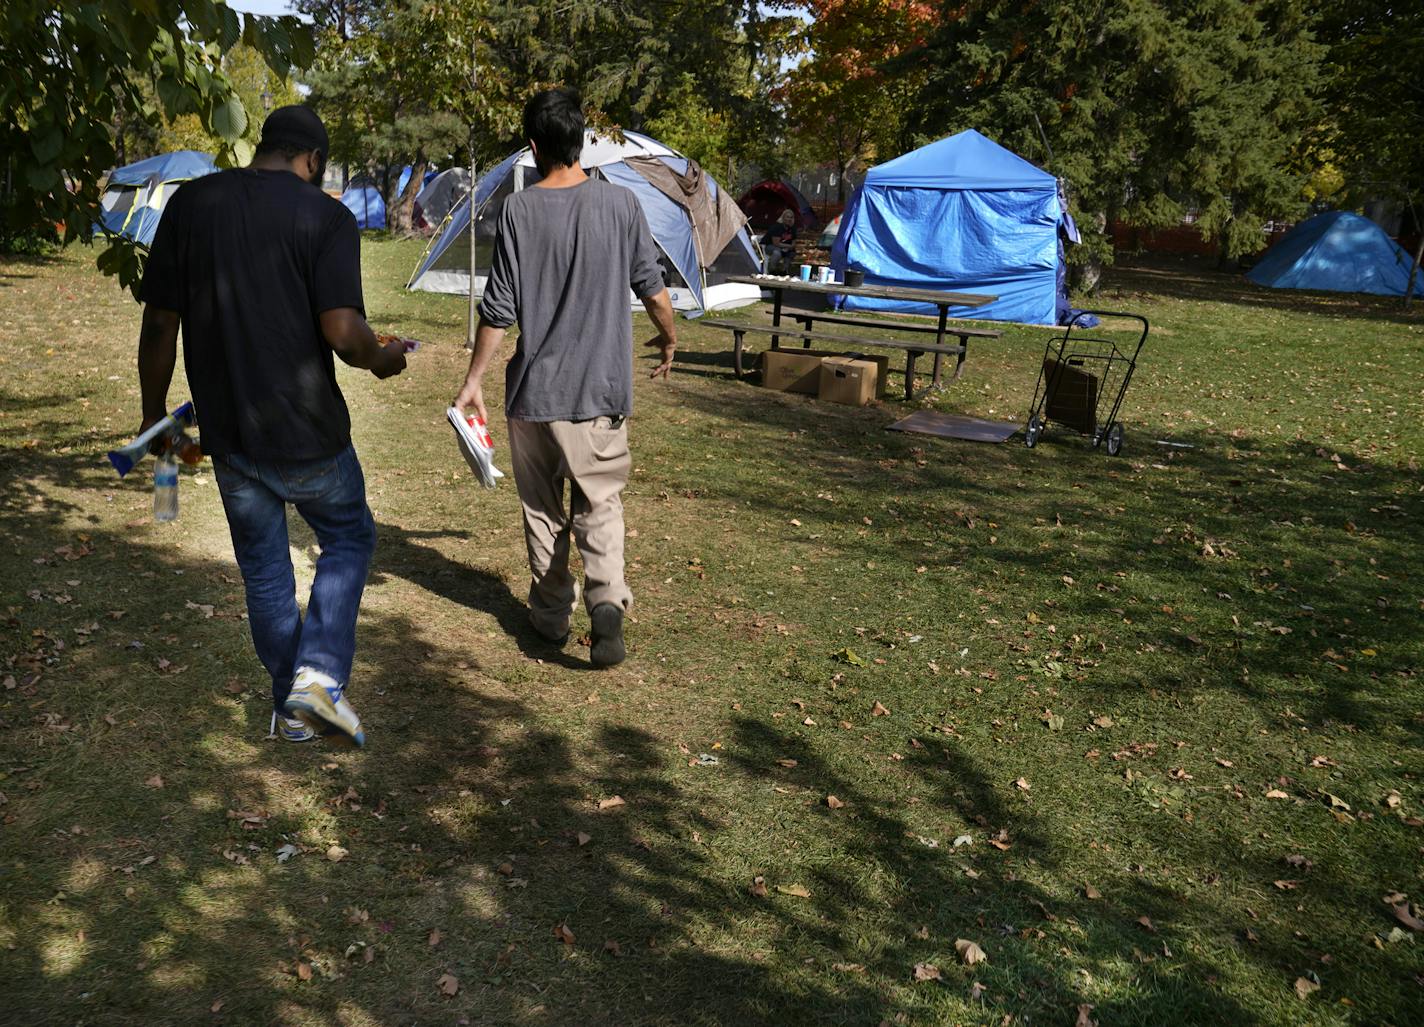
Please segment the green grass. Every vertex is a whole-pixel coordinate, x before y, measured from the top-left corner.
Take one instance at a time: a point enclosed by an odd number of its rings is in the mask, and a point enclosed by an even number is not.
[[[562,654],[538,647],[523,622],[524,552],[513,488],[484,493],[469,478],[442,418],[464,370],[463,300],[401,291],[421,245],[368,239],[363,257],[372,322],[428,341],[397,380],[341,370],[381,537],[363,610],[353,694],[372,741],[361,754],[264,742],[269,708],[210,467],[184,473],[179,522],[152,524],[146,473],[118,481],[102,454],[137,427],[136,305],[93,271],[89,251],[0,264],[0,978],[7,1023],[826,1024],[1073,1023],[1082,1004],[1100,1024],[1414,1024],[1424,1000],[1420,941],[1395,934],[1387,893],[1424,901],[1421,668],[1424,315],[1383,301],[1269,292],[1186,267],[1117,268],[1097,305],[1145,313],[1155,325],[1123,412],[1128,442],[1117,460],[1056,429],[1033,451],[884,432],[907,404],[842,409],[732,381],[727,336],[684,323],[682,365],[669,384],[639,379],[627,516],[634,614],[625,666],[595,674],[578,643]],[[1022,421],[1047,332],[1019,327],[973,349],[965,378],[929,401],[942,409]],[[293,525],[299,583],[310,581],[312,536]],[[989,961],[968,969],[955,956],[958,938],[982,945]],[[940,967],[940,981],[913,982],[919,963]],[[1321,988],[1302,1000],[1293,984],[1315,976]]]

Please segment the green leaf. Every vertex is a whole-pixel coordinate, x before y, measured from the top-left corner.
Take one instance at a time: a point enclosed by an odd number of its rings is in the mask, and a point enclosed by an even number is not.
[[[224,103],[214,108],[211,120],[211,129],[225,141],[233,142],[241,138],[247,128],[248,122],[247,114],[239,98],[232,96]]]
[[[42,164],[51,164],[58,158],[63,148],[64,140],[64,132],[60,126],[54,125],[47,131],[32,137],[31,147],[36,159]]]
[[[852,650],[848,648],[844,648],[833,654],[832,658],[845,663],[855,666],[866,666],[865,661]]]

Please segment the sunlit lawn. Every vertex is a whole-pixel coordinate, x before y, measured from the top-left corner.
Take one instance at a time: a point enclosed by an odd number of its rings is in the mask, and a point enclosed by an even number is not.
[[[906,403],[852,410],[733,382],[725,334],[683,324],[684,363],[668,384],[639,380],[627,517],[635,609],[625,666],[589,672],[582,614],[566,652],[541,647],[524,625],[525,554],[513,487],[484,493],[465,470],[442,414],[463,373],[464,300],[402,291],[422,244],[367,239],[363,256],[371,321],[427,342],[398,380],[341,370],[381,537],[363,614],[352,694],[372,741],[360,754],[265,741],[270,701],[244,622],[242,592],[209,466],[184,474],[178,523],[152,524],[146,468],[120,482],[102,456],[137,426],[136,307],[78,248],[50,261],[0,261],[0,869],[0,1020],[13,1023],[476,1024],[1417,1023],[1424,1000],[1424,943],[1406,923],[1424,897],[1422,710],[1424,315],[1387,302],[1269,292],[1191,268],[1118,268],[1094,305],[1146,314],[1154,326],[1123,412],[1128,442],[1116,460],[1060,429],[1031,450],[884,432]],[[1023,420],[1048,333],[1021,327],[973,350],[965,377],[930,405],[998,419]],[[293,526],[299,582],[310,582],[312,536]],[[956,942],[975,942],[988,959],[965,966]]]

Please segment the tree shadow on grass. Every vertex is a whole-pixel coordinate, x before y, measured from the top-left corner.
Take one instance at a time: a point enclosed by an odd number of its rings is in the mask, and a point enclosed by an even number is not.
[[[1121,260],[1105,271],[1098,298],[1120,298],[1124,292],[1196,302],[1227,303],[1278,310],[1289,313],[1354,318],[1401,324],[1419,324],[1424,321],[1424,302],[1416,301],[1406,310],[1400,298],[1351,293],[1273,289],[1255,284],[1243,274],[1216,270],[1210,261],[1181,258],[1136,256]]]
[[[917,1023],[1006,1013],[1062,1021],[1088,1001],[1102,1023],[1142,1022],[1169,1008],[1180,1022],[1259,1022],[1270,1017],[1215,986],[1232,971],[1288,981],[1309,955],[1286,923],[1262,926],[1258,943],[1198,944],[1201,933],[1238,934],[1208,890],[1185,887],[1180,872],[1220,865],[1222,837],[1188,831],[1170,806],[1101,825],[1101,837],[1157,852],[1151,874],[1125,868],[1100,901],[1064,893],[1074,854],[1036,812],[1035,802],[1077,803],[1091,823],[1093,793],[1123,787],[1111,769],[1091,772],[1083,794],[1024,796],[1004,780],[1007,763],[921,720],[880,719],[872,754],[895,747],[904,758],[867,774],[859,753],[821,734],[776,728],[749,716],[733,717],[720,767],[698,767],[639,722],[646,692],[589,706],[576,679],[552,669],[532,680],[460,665],[468,640],[429,628],[415,611],[368,613],[360,625],[356,698],[373,743],[361,754],[260,742],[268,714],[230,566],[173,549],[158,534],[96,527],[56,489],[114,487],[95,454],[11,451],[0,470],[0,529],[11,613],[4,625],[5,672],[19,678],[0,706],[7,864],[15,867],[3,914],[8,1010],[29,1023],[352,1022],[611,1022],[637,1024],[866,1023],[904,1011]],[[1122,587],[1147,600],[1185,574],[1204,584],[1202,607],[1130,627],[1134,642],[1201,652],[1202,681],[1182,680],[1180,689],[1244,687],[1205,673],[1244,663],[1255,678],[1310,665],[1298,642],[1314,625],[1370,598],[1369,578],[1320,579],[1345,546],[1380,545],[1389,561],[1419,557],[1417,522],[1402,497],[1381,532],[1366,515],[1409,483],[1403,474],[1345,455],[1351,470],[1272,441],[1232,440],[1235,456],[1194,450],[1192,483],[1144,483],[1141,471],[1091,479],[1097,494],[1059,484],[1038,492],[1012,487],[1036,458],[1103,460],[1093,454],[993,450],[918,466],[919,441],[880,435],[872,415],[778,405],[764,431],[732,394],[715,412],[789,462],[814,460],[837,438],[823,488],[856,488],[876,515],[939,532],[961,564],[989,551],[1007,576],[1062,573],[1045,563],[1033,534],[988,543],[980,507],[1012,498],[1025,532],[1093,524],[1075,543],[1101,572],[1111,551],[1134,554],[1128,578],[1083,573],[1050,616],[1121,624]],[[524,608],[500,580],[422,546],[433,534],[382,524],[376,570],[495,617],[518,639]],[[1267,576],[1240,519],[1280,510],[1299,531],[1309,510],[1320,564]],[[859,508],[829,517],[824,547],[916,580],[902,547],[858,531]],[[784,477],[761,485],[711,474],[700,487],[786,514],[800,508]],[[1306,716],[1373,724],[1368,678],[1300,705]],[[1309,898],[1332,912],[1367,888],[1342,860],[1310,875]],[[1234,589],[1237,620],[1295,624],[1293,644],[1271,630],[1238,640],[1225,613],[1196,631],[1217,585]],[[1127,664],[1086,675],[1065,711],[1138,689]],[[1276,852],[1233,852],[1231,876],[1263,886],[1279,871]],[[953,940],[978,940],[991,958],[971,972],[954,968]],[[1102,514],[1130,503],[1155,504],[1170,525]],[[1399,1015],[1389,992],[1355,996],[1376,1020]],[[946,981],[903,989],[915,963],[940,965]],[[1250,467],[1272,488],[1229,500]],[[1207,539],[1235,550],[1235,557],[1203,557]],[[1115,981],[1113,998],[1094,997],[1089,980]],[[988,988],[982,1007],[965,998],[976,979]],[[461,986],[450,998],[437,985],[448,972]],[[59,603],[70,576],[88,587]],[[761,651],[769,665],[783,656],[772,640]],[[1389,851],[1408,860],[1403,828]],[[1327,484],[1346,473],[1357,496]],[[1356,631],[1394,629],[1375,617]],[[56,427],[55,447],[77,443]]]

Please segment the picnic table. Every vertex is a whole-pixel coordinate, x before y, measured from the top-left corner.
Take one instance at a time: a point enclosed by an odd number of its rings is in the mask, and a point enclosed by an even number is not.
[[[768,326],[720,320],[702,320],[699,324],[730,330],[734,336],[734,368],[737,378],[743,378],[742,355],[744,336],[750,332],[771,337],[771,349],[779,349],[782,336],[801,339],[806,349],[817,341],[906,351],[905,396],[909,401],[941,385],[943,357],[956,356],[954,379],[961,377],[970,337],[997,338],[1001,332],[948,324],[950,307],[979,307],[995,301],[998,296],[895,286],[824,283],[772,276],[731,276],[727,281],[754,285],[773,292],[772,323]],[[828,296],[859,296],[929,304],[938,307],[938,324],[912,323],[825,312],[795,310],[789,314],[805,326],[800,329],[783,324],[783,300],[787,291]],[[814,329],[814,322],[864,329],[883,330],[912,335],[934,336],[934,341],[873,338]],[[930,353],[934,358],[932,382],[924,390],[914,391],[914,369],[917,358]],[[958,345],[945,342],[949,337],[958,338]]]

